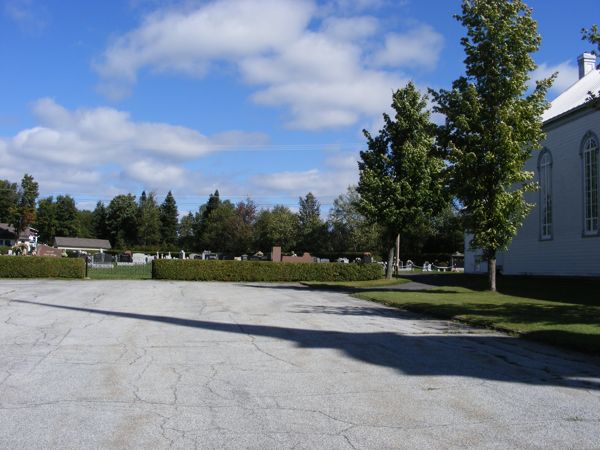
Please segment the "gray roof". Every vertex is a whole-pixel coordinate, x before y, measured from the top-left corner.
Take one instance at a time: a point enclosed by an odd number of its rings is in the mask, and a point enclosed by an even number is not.
[[[0,223],[0,233],[6,235],[10,234],[16,236],[15,228],[7,223]],[[30,227],[26,227],[24,231],[22,231],[19,237],[21,239],[27,239],[31,236],[37,234],[37,230]]]
[[[74,237],[55,237],[55,245],[58,247],[71,248],[94,249],[111,249],[111,245],[109,241],[104,239],[72,238]]]

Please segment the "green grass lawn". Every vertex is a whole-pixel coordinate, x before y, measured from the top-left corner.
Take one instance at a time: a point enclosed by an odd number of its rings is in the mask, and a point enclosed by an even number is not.
[[[408,283],[410,280],[402,278],[395,278],[390,280],[384,279],[361,281],[319,282],[303,282],[302,284],[310,287],[317,288],[342,289],[364,289],[384,287]]]
[[[499,282],[499,292],[495,293],[484,291],[485,279],[480,277],[436,275],[439,287],[429,291],[360,292],[353,294],[359,298],[376,301],[388,305],[443,318],[454,319],[478,325],[510,332],[526,338],[600,355],[600,280],[569,280],[538,278],[518,278],[500,277]]]
[[[116,280],[120,279],[127,280],[133,280],[152,279],[152,264],[144,264],[146,265],[124,266],[116,266],[111,269],[88,268],[88,277],[91,279],[100,280],[104,279],[109,280]]]

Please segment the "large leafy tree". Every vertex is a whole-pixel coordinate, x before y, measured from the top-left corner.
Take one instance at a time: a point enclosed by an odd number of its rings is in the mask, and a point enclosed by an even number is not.
[[[322,250],[326,239],[327,228],[320,216],[320,204],[316,197],[310,192],[303,198],[299,198],[298,225],[297,238],[298,236],[298,250],[303,251],[307,251],[313,254]]]
[[[109,204],[106,211],[106,218],[108,232],[111,242],[114,248],[122,248],[135,244],[137,239],[137,217],[138,207],[135,200],[135,196],[131,194],[125,195],[118,195],[113,198]]]
[[[93,234],[96,238],[101,239],[110,239],[110,234],[108,229],[107,218],[107,213],[106,208],[103,202],[98,201],[94,210],[92,213],[91,223]]]
[[[379,253],[381,245],[381,227],[376,224],[370,223],[359,210],[360,196],[357,191],[355,185],[347,188],[346,193],[339,195],[334,201],[328,217],[328,223],[330,234],[330,247],[333,252],[341,253],[348,252],[366,252],[364,251]]]
[[[195,217],[195,227],[194,231],[195,239],[195,247],[198,249],[205,249],[206,244],[204,237],[210,215],[218,208],[221,203],[219,192],[217,189],[214,193],[209,196],[207,203],[201,205]]]
[[[532,206],[524,200],[524,192],[535,189],[532,179],[533,174],[524,170],[524,163],[531,157],[532,151],[539,148],[544,137],[542,130],[542,114],[547,107],[546,94],[553,77],[537,82],[531,93],[527,94],[529,75],[537,67],[531,55],[538,50],[541,41],[531,9],[521,0],[462,0],[462,13],[456,17],[466,29],[466,36],[460,40],[466,54],[466,74],[455,81],[451,90],[441,90],[433,93],[437,111],[445,116],[445,124],[439,128],[439,141],[450,164],[450,187],[464,207],[465,228],[473,235],[470,247],[481,249],[488,262],[490,290],[496,290],[496,253],[507,248]]]
[[[143,246],[154,245],[159,243],[161,239],[161,224],[159,207],[156,201],[156,197],[154,192],[150,192],[147,196],[144,190],[140,196],[138,207],[137,219],[138,233],[138,243]]]
[[[290,209],[283,205],[275,205],[272,210],[262,210],[258,213],[254,230],[256,247],[263,252],[270,252],[273,246],[281,246],[283,252],[289,252],[295,249],[297,242],[297,225],[298,217]]]
[[[56,234],[57,223],[56,216],[56,205],[52,196],[41,199],[38,204],[36,216],[35,226],[39,234],[39,240],[42,242],[51,244]]]
[[[171,191],[169,191],[160,207],[160,235],[161,242],[169,245],[173,245],[177,242],[178,218],[178,211],[175,199]]]
[[[364,131],[368,144],[368,149],[360,153],[361,159],[359,163],[360,177],[357,190],[360,195],[360,210],[371,222],[379,224],[383,228],[385,245],[388,250],[388,266],[387,277],[391,279],[395,244],[398,236],[420,227],[427,223],[443,203],[441,194],[443,161],[433,154],[434,128],[430,121],[430,115],[427,109],[427,97],[421,95],[412,82],[405,87],[394,92],[392,107],[395,112],[394,118],[384,113],[384,126],[377,136],[372,136],[368,131]]]
[[[86,210],[78,210],[77,214],[78,218],[79,229],[78,232],[78,236],[84,238],[92,238],[95,236],[93,224],[93,215],[92,211]]]
[[[66,237],[77,237],[79,228],[78,213],[74,199],[68,195],[59,195],[56,199],[55,207],[56,217],[56,235]]]
[[[16,210],[18,199],[18,187],[17,183],[13,183],[8,180],[0,180],[0,223],[8,223],[12,222],[12,213]]]
[[[189,251],[198,248],[195,244],[194,235],[194,231],[196,228],[196,218],[190,211],[187,215],[183,216],[178,227],[178,235],[179,239],[178,241],[182,249]]]
[[[22,232],[35,221],[36,207],[36,201],[39,194],[39,186],[38,184],[31,175],[25,174],[22,179],[18,193],[17,205],[12,209],[10,222],[15,228],[18,235]]]

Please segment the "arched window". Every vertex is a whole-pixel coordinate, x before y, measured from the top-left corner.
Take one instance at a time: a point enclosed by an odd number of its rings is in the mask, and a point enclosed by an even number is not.
[[[541,239],[551,239],[553,231],[552,208],[552,155],[548,149],[544,149],[540,155],[538,162],[540,193],[540,233]]]
[[[582,147],[583,167],[583,179],[584,199],[583,203],[584,211],[584,234],[589,235],[594,235],[598,234],[598,196],[599,192],[598,167],[598,151],[599,153],[598,138],[589,132],[584,138]]]

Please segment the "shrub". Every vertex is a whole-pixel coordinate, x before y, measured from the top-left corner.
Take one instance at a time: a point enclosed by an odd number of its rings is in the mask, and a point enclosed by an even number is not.
[[[154,260],[152,268],[152,278],[159,279],[204,281],[326,281],[357,281],[378,279],[382,277],[382,270],[380,266],[375,264],[352,264],[330,263],[318,264],[284,263],[249,261],[212,261],[190,260]]]
[[[10,256],[0,256],[0,278],[84,278],[85,274],[85,261],[80,258],[73,259],[69,258]]]

